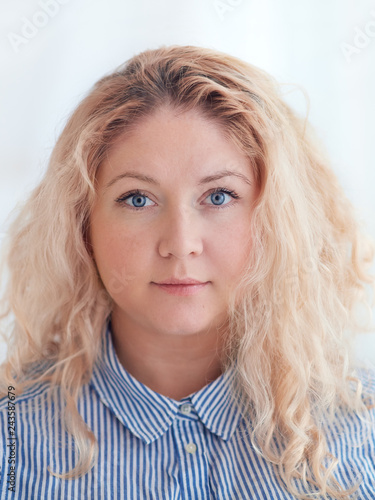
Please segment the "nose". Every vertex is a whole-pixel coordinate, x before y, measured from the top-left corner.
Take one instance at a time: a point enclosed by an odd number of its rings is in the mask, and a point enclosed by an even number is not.
[[[189,256],[197,256],[201,254],[203,250],[203,242],[200,224],[195,215],[186,209],[173,210],[173,213],[166,214],[162,224],[158,248],[159,254],[163,257],[168,257],[173,256],[179,259],[185,258]]]

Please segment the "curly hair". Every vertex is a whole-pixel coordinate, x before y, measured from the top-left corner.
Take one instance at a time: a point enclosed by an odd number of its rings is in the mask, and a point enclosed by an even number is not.
[[[103,285],[92,257],[89,239],[90,215],[96,195],[96,173],[117,138],[155,110],[166,105],[182,111],[194,109],[221,126],[226,136],[247,155],[260,189],[251,225],[253,246],[246,271],[229,304],[229,333],[226,337],[223,369],[235,366],[237,377],[236,398],[248,422],[253,445],[259,454],[276,464],[288,490],[298,498],[304,498],[293,485],[293,477],[314,486],[318,494],[340,499],[357,490],[357,485],[346,491],[332,475],[339,459],[329,454],[320,422],[342,411],[354,411],[370,418],[351,348],[355,332],[369,330],[368,325],[360,326],[354,311],[359,304],[370,306],[369,289],[374,288],[374,277],[368,273],[374,254],[374,245],[362,232],[354,210],[340,186],[306,120],[297,116],[283,100],[281,87],[265,72],[234,57],[209,49],[190,46],[169,46],[140,53],[97,82],[70,117],[53,150],[46,173],[12,222],[3,259],[6,288],[1,303],[3,320],[8,322],[8,356],[1,368],[2,391],[11,383],[21,391],[39,381],[60,387],[66,403],[66,425],[74,437],[80,458],[76,467],[60,477],[68,478],[86,473],[96,461],[96,439],[78,413],[77,402],[81,386],[89,381],[98,354],[103,325],[111,314],[112,300]]]

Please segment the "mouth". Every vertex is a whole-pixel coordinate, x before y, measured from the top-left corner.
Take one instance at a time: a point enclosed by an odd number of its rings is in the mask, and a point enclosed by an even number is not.
[[[188,278],[182,279],[170,278],[162,282],[150,282],[155,286],[171,295],[185,296],[189,296],[194,295],[198,293],[206,287],[210,282],[202,282],[194,279]]]
[[[187,278],[179,279],[171,277],[164,281],[160,282],[156,282],[155,284],[162,285],[198,285],[203,284],[206,282],[199,281],[191,278]]]

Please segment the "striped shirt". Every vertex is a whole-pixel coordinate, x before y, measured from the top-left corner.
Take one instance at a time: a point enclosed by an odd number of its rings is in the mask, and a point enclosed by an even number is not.
[[[15,422],[8,398],[0,400],[0,498],[22,500],[101,499],[183,500],[294,499],[278,476],[277,468],[256,453],[242,418],[231,401],[234,372],[229,370],[200,390],[178,401],[156,393],[129,374],[119,362],[114,349],[110,329],[106,328],[103,340],[101,360],[96,363],[91,381],[84,386],[78,404],[80,413],[97,438],[99,447],[98,462],[85,476],[70,480],[63,480],[50,474],[47,467],[56,472],[64,472],[74,465],[76,457],[71,437],[65,430],[57,414],[62,402],[57,389],[50,404],[46,401],[47,385],[40,383],[19,396],[15,389]],[[362,476],[363,481],[355,499],[375,500],[375,428],[371,425],[371,436],[368,442],[361,444],[365,425],[359,417],[351,414],[341,418],[338,427],[326,426],[329,449],[342,462],[334,475],[347,488],[352,480]],[[365,379],[375,390],[375,373]],[[294,480],[300,491],[307,491]],[[14,427],[15,436],[10,435]]]

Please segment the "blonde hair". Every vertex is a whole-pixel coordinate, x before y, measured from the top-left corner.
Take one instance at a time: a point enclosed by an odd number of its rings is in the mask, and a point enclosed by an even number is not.
[[[374,278],[367,273],[374,254],[373,244],[361,234],[353,208],[344,194],[305,121],[298,117],[282,99],[280,87],[264,72],[231,56],[208,49],[189,46],[173,46],[142,52],[97,82],[69,119],[52,153],[46,174],[17,215],[9,231],[6,262],[8,277],[6,291],[2,301],[4,318],[12,318],[7,360],[1,367],[2,390],[17,384],[18,393],[40,380],[60,387],[66,402],[66,422],[75,439],[80,458],[76,468],[63,476],[67,478],[86,473],[95,462],[96,440],[79,415],[76,404],[81,386],[89,380],[99,351],[103,325],[111,312],[111,299],[104,288],[92,258],[89,239],[90,212],[94,202],[96,173],[116,138],[158,108],[167,105],[182,111],[196,109],[222,126],[225,133],[248,157],[261,189],[251,226],[253,249],[245,276],[237,288],[229,307],[230,325],[222,367],[236,366],[237,378],[236,397],[248,421],[253,445],[261,455],[278,466],[281,479],[297,498],[304,498],[293,485],[292,478],[300,478],[305,485],[315,485],[317,494],[344,498],[358,487],[346,490],[334,479],[333,472],[339,461],[333,455],[330,467],[322,466],[328,453],[326,440],[319,425],[320,417],[331,418],[340,408],[370,416],[362,396],[362,386],[349,353],[351,333],[361,330],[353,313],[358,304],[368,304],[366,284],[374,285]],[[33,369],[43,363],[48,367],[41,372]],[[274,441],[283,446],[275,448]]]

